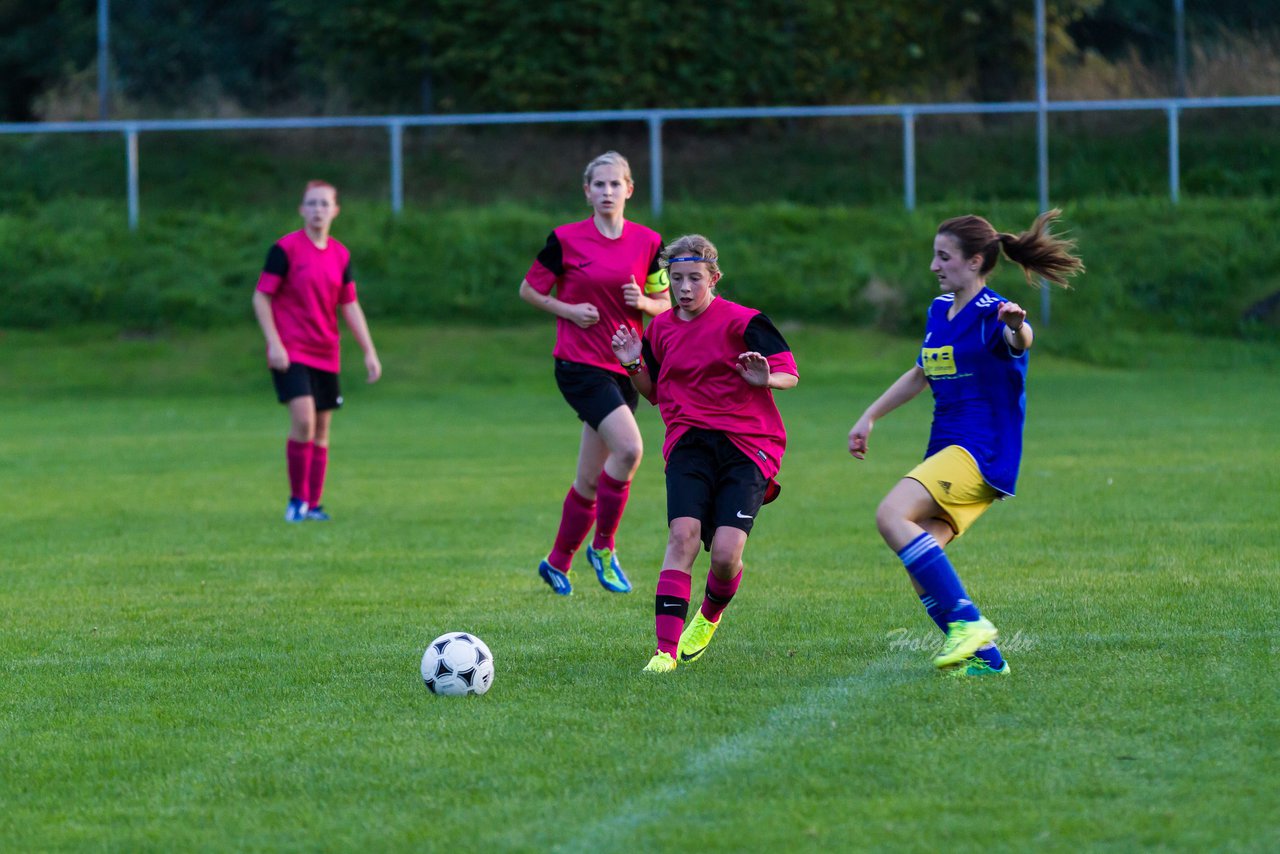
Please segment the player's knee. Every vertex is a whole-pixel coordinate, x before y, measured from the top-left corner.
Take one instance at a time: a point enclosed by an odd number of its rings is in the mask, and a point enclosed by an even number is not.
[[[683,551],[692,550],[696,553],[701,541],[701,524],[696,520],[685,518],[679,518],[671,521],[669,536],[669,546],[675,547]]]
[[[641,442],[637,441],[633,443],[626,443],[614,451],[613,455],[619,464],[633,472],[638,468],[643,455],[643,447]]]
[[[710,563],[711,572],[718,578],[724,580],[729,580],[735,577],[741,570],[741,561],[739,553],[736,549],[717,550],[713,544]]]
[[[592,475],[579,474],[576,478],[573,485],[574,490],[582,497],[593,502],[596,498],[599,480],[598,474]]]
[[[887,540],[891,538],[896,530],[904,523],[905,517],[901,510],[885,498],[878,507],[875,516],[877,528],[882,537]]]

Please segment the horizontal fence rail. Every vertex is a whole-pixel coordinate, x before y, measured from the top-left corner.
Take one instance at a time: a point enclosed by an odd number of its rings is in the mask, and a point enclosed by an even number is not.
[[[1095,113],[1099,111],[1164,111],[1169,125],[1169,198],[1176,204],[1179,194],[1179,115],[1186,110],[1257,108],[1280,108],[1280,96],[1247,96],[1243,97],[1171,97],[1167,99],[1127,99],[1104,101],[1011,101],[1000,104],[915,104],[820,106],[760,106],[756,108],[724,108],[653,110],[586,110],[575,113],[483,113],[452,115],[348,115],[325,118],[236,119],[144,119],[109,122],[48,122],[0,123],[0,134],[81,133],[124,133],[129,229],[138,228],[138,137],[141,133],[204,131],[290,131],[296,129],[353,128],[387,128],[390,150],[390,205],[395,214],[404,209],[403,128],[464,127],[468,125],[553,124],[596,122],[642,122],[649,127],[650,197],[655,217],[663,214],[662,124],[714,119],[781,119],[898,117],[902,124],[902,202],[908,210],[915,210],[915,119],[937,115],[992,115],[1066,113]],[[1043,170],[1039,178],[1039,198],[1048,198],[1047,175]],[[1039,136],[1046,134],[1041,121]]]
[[[404,128],[604,122],[634,122],[646,124],[649,133],[651,206],[655,216],[661,216],[663,204],[663,124],[677,121],[865,117],[898,117],[903,125],[903,201],[909,211],[916,207],[916,118],[924,116],[1074,113],[1114,111],[1164,111],[1168,127],[1168,183],[1171,202],[1179,202],[1179,116],[1186,110],[1280,107],[1280,96],[1225,97],[985,103],[954,103],[788,107],[621,110],[471,114],[358,116],[299,118],[91,121],[79,122],[0,123],[0,134],[122,133],[125,141],[128,215],[129,228],[136,229],[139,221],[139,134],[154,132],[199,132],[239,130],[273,130],[380,127],[389,131],[390,207],[397,214],[403,209],[403,134]],[[1042,169],[1039,178],[1039,199],[1048,199],[1047,171]],[[1042,120],[1038,132],[1042,149],[1046,132]]]

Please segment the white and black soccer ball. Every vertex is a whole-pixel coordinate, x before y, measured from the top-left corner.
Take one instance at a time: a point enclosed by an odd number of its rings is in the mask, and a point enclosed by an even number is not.
[[[454,696],[471,694],[482,695],[491,687],[494,676],[493,657],[487,645],[479,638],[465,632],[451,632],[438,637],[427,648],[421,661],[421,674],[427,689],[436,694]]]

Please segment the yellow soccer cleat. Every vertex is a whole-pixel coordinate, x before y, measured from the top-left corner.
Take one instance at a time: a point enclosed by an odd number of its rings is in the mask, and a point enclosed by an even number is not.
[[[718,626],[719,621],[713,622],[707,619],[699,610],[690,623],[682,633],[679,643],[678,658],[681,663],[688,663],[696,660],[702,655],[712,638]]]
[[[956,621],[948,624],[947,639],[940,654],[933,659],[934,666],[938,668],[947,668],[961,663],[972,657],[979,648],[996,639],[998,633],[996,627],[987,619],[982,617],[974,621]]]
[[[653,673],[666,673],[674,671],[677,666],[677,662],[675,658],[667,653],[658,651],[644,668],[642,672]]]

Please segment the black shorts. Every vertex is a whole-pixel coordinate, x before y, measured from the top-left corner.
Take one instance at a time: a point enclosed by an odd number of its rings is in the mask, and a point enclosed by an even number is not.
[[[273,380],[279,402],[285,405],[294,398],[309,396],[314,398],[317,412],[341,408],[343,401],[340,390],[338,374],[321,370],[304,364],[293,362],[286,371],[271,370]]]
[[[680,517],[697,518],[701,523],[701,538],[708,551],[716,528],[722,526],[737,528],[749,534],[755,519],[768,494],[772,501],[774,481],[766,478],[760,468],[721,432],[694,428],[684,434],[669,454],[666,470],[668,524]]]
[[[581,420],[597,431],[601,422],[620,406],[625,405],[634,413],[640,396],[628,377],[598,367],[557,359],[555,361],[555,377],[558,387],[565,399]]]

